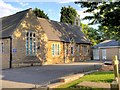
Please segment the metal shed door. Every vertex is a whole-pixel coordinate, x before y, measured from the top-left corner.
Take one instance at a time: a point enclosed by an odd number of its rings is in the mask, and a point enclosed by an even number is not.
[[[99,59],[99,50],[97,49],[93,49],[93,59]]]
[[[106,49],[102,49],[102,59],[106,59]]]

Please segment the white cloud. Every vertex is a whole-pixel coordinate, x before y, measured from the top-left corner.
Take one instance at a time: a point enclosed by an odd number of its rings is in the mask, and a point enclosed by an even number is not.
[[[4,2],[1,0],[0,1],[0,17],[7,16],[12,14],[18,11],[20,11],[20,9],[18,8],[13,7],[11,4],[8,4]]]
[[[24,6],[28,6],[29,4],[30,3],[19,1],[21,0],[16,0],[16,2],[20,4],[20,5],[24,7]]]
[[[80,19],[82,19],[86,16],[89,16],[93,14],[89,13],[84,13],[85,10],[87,10],[87,8],[82,8],[84,9],[77,10],[77,12],[80,16]]]
[[[85,13],[83,12],[87,9],[85,8],[83,9],[77,10],[77,12],[80,16],[81,22],[85,24],[87,24],[91,21],[87,20],[82,20],[85,16],[89,16],[93,14],[89,13]]]
[[[86,16],[91,16],[93,14],[91,13],[85,13],[83,12],[87,9],[85,7],[84,9],[78,10],[77,11],[77,12],[80,16],[81,22],[84,24],[88,24],[92,21],[86,20],[81,20]],[[94,24],[96,25],[88,25],[93,28],[98,29],[99,24]]]
[[[19,4],[22,6],[28,6],[30,4],[21,2]]]

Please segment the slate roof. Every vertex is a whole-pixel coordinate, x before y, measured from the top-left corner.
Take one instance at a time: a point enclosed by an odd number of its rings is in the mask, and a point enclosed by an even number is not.
[[[92,47],[95,48],[103,47],[114,46],[120,46],[120,42],[115,40],[106,40],[102,42],[101,43],[94,46]]]
[[[40,23],[40,24],[45,32],[48,38],[48,40],[54,40],[66,42],[70,42],[70,38],[73,38],[76,43],[79,43],[90,44],[90,42],[85,36],[80,29],[80,27],[73,25],[62,23],[55,21],[45,19],[41,18],[38,18]],[[20,24],[22,19],[23,19],[30,9],[26,9],[28,10],[21,11],[15,14],[5,17],[2,18],[2,30],[0,30],[0,33],[2,33],[2,37],[0,37],[1,38],[10,37],[14,31],[15,31],[17,26]]]
[[[66,42],[70,42],[70,38],[73,38],[76,43],[79,43],[90,44],[90,41],[88,40],[80,29],[82,29],[80,27],[73,25],[62,23],[56,21],[44,19],[43,18],[39,18],[40,23],[43,28],[43,29],[47,35],[48,36],[48,40],[56,40]]]
[[[15,30],[18,25],[19,25],[21,21],[24,17],[26,14],[30,9],[29,9],[22,11],[18,12],[15,14],[1,18],[0,19],[2,19],[2,30],[0,30],[0,38],[3,38],[10,37]],[[2,37],[1,35],[2,33]]]

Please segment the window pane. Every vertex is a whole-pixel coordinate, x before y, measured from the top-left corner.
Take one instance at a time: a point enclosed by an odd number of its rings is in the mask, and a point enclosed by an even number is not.
[[[29,48],[28,50],[29,46],[28,43],[29,45],[28,40],[28,38],[26,38],[26,53],[28,56],[29,52]]]
[[[30,36],[29,35],[28,31],[26,34],[26,37]]]
[[[55,50],[54,48],[55,54],[55,55],[59,54],[57,52],[58,48],[57,50],[57,44],[55,44]]]
[[[59,43],[58,46],[58,56],[60,54],[59,51]]]
[[[36,43],[34,41],[34,54],[36,54]]]
[[[32,33],[30,33],[30,37],[32,37]]]
[[[75,48],[71,47],[71,54],[74,54],[74,49]]]
[[[86,55],[87,53],[87,46],[83,46],[83,54]]]
[[[26,54],[35,55],[36,53],[36,44],[35,33],[31,32],[27,32],[26,35]]]
[[[26,39],[28,42],[28,37]]]
[[[34,32],[33,37],[35,37],[35,33]]]
[[[65,49],[66,53],[65,51],[66,55],[68,55],[68,45],[66,45],[66,51]]]
[[[30,38],[30,54],[32,54],[32,38]]]
[[[28,56],[29,52],[28,48],[26,48],[26,49],[26,53]]]
[[[34,42],[37,40],[33,39]]]
[[[52,44],[52,55],[54,55],[54,44]]]
[[[66,53],[68,56],[68,48],[67,46]]]

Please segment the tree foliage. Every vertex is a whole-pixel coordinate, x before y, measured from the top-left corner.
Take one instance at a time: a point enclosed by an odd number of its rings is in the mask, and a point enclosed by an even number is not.
[[[109,39],[113,39],[120,40],[120,1],[118,2],[113,2],[107,1],[109,2],[75,2],[80,4],[82,8],[86,8],[88,9],[83,12],[87,13],[91,13],[94,15],[87,16],[83,19],[87,19],[91,21],[90,24],[101,24],[101,27],[98,29],[101,30],[100,33],[104,33],[103,36],[106,35],[108,36],[103,38]]]
[[[119,30],[120,27],[111,27],[111,28],[105,26],[99,26],[99,29],[98,30],[102,37],[101,37],[102,40],[116,39],[116,40],[120,40],[120,31],[117,31],[117,30]],[[116,31],[115,31],[116,30]]]
[[[90,25],[85,24],[81,24],[83,33],[85,34],[87,38],[89,38],[92,44],[95,45],[102,41],[101,39],[101,35],[98,30],[95,29],[91,27],[88,26]]]
[[[33,10],[33,11],[37,17],[48,19],[49,19],[48,15],[44,13],[44,11],[40,9],[36,8]]]
[[[77,11],[73,8],[70,6],[66,7],[62,7],[61,11],[60,14],[61,12],[60,22],[72,24],[73,26],[75,18],[77,15]]]

